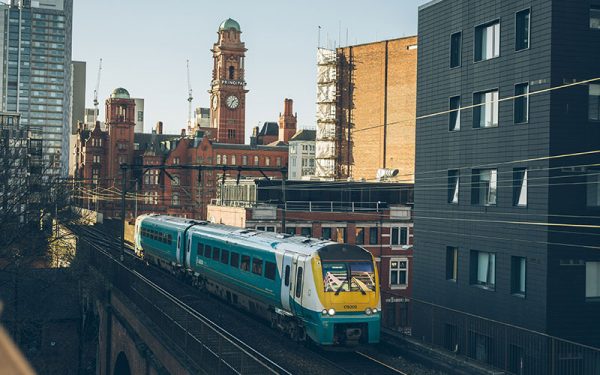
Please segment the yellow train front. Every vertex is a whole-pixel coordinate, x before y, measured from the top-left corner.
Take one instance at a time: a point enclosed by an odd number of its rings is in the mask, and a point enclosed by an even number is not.
[[[309,295],[303,302],[304,311],[313,310],[312,302],[321,307],[321,311],[311,317],[304,315],[307,333],[313,340],[321,345],[348,346],[378,343],[380,338],[380,299],[379,280],[375,260],[369,252],[359,246],[344,244],[328,244],[318,250],[310,260],[312,274],[315,284],[316,294],[312,300]]]

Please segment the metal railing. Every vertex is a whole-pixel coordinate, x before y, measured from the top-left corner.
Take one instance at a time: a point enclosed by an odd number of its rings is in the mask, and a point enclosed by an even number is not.
[[[496,368],[509,374],[526,375],[534,374],[567,375],[600,374],[600,349],[497,321],[419,300],[382,295],[384,315],[382,321],[385,326],[417,340],[426,345],[443,350],[469,361],[476,361]]]
[[[88,246],[89,251],[90,263],[104,275],[111,283],[143,312],[170,341],[166,344],[178,347],[199,368],[210,374],[264,374],[268,373],[285,374],[290,373],[244,343],[222,328],[152,282],[139,273],[127,267],[105,251],[96,247]]]

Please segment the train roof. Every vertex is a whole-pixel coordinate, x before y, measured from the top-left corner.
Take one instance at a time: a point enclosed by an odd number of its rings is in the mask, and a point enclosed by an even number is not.
[[[205,221],[195,220],[163,215],[153,215],[148,217],[151,221],[155,221],[179,228],[185,228],[194,225],[189,229],[192,234],[196,233],[209,236],[218,239],[226,240],[244,246],[252,246],[261,248],[266,251],[289,252],[293,252],[305,255],[310,255],[325,248],[332,249],[341,246],[337,242],[302,236],[260,231],[252,229],[247,229],[221,224],[216,224]],[[369,253],[364,249],[365,255]]]

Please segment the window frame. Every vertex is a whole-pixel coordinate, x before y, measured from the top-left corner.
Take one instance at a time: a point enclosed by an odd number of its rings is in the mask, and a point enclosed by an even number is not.
[[[498,206],[498,168],[486,168],[484,169],[473,169],[471,174],[472,178],[471,185],[471,204],[480,206],[489,207]],[[482,189],[481,184],[481,175],[483,171],[490,171],[489,189],[486,194],[487,198],[484,204],[480,199],[481,194],[479,189]],[[492,171],[495,171],[496,180],[495,181],[495,198],[493,203],[490,203],[489,196],[491,196],[492,186]],[[475,178],[479,179],[476,182]]]
[[[594,292],[596,293],[593,295],[591,295],[592,291],[588,291],[588,285],[593,283],[588,280],[589,272],[588,264],[598,264],[594,266],[598,268],[595,272],[596,279],[600,279],[600,265],[600,261],[593,260],[595,261],[585,261],[585,279],[584,290],[585,300],[589,302],[589,301],[600,302],[600,287],[596,285]],[[596,281],[600,284],[600,280]]]
[[[355,228],[355,244],[358,245],[364,245],[365,243],[365,227],[361,227],[357,226]],[[359,242],[359,238],[361,239]]]
[[[458,205],[460,201],[460,169],[449,169],[447,173],[448,173],[447,177],[448,181],[447,192],[447,203],[453,205]],[[456,179],[453,184],[451,179]],[[450,194],[452,190],[452,195]],[[451,174],[455,173],[455,175]],[[456,196],[456,200],[454,199]]]
[[[276,278],[276,272],[277,268],[276,263],[269,261],[265,260],[263,268],[264,268],[264,277],[270,280],[274,281]]]
[[[496,253],[494,252],[485,251],[477,250],[471,250],[470,257],[470,279],[469,281],[471,286],[479,287],[479,288],[491,291],[496,291],[496,268],[497,270]],[[493,278],[493,282],[479,282],[479,254],[484,254],[484,253],[489,255],[488,262],[488,267],[491,265],[490,259],[493,254],[493,272],[492,274]],[[489,267],[487,276],[486,274],[486,279],[490,278],[490,272]]]
[[[519,52],[529,50],[531,47],[531,18],[532,16],[531,7],[527,8],[525,8],[515,12],[515,16],[514,18],[515,22],[514,27],[514,48],[515,52]],[[528,22],[527,47],[519,49],[517,49],[517,30],[518,24],[517,22],[519,14],[523,13],[523,12],[527,11],[528,13]]]
[[[409,283],[409,263],[408,258],[404,257],[397,257],[399,258],[393,257],[395,258],[390,258],[389,265],[389,276],[388,283],[391,289],[404,289],[408,287]],[[392,283],[392,274],[397,272],[396,283]],[[405,274],[404,283],[400,282],[401,278],[400,276],[403,271]],[[397,262],[398,266],[394,268],[392,266],[393,262]],[[400,266],[402,262],[405,262],[405,267],[403,268]]]
[[[409,246],[409,227],[404,225],[395,225],[390,228],[390,247],[400,247]],[[402,241],[403,231],[405,234],[405,242]],[[394,230],[396,233],[396,241],[394,241]]]
[[[486,129],[495,128],[499,127],[500,111],[500,95],[499,88],[497,87],[481,91],[473,92],[473,103],[472,101],[473,109],[473,129]],[[496,122],[490,126],[481,126],[481,108],[487,108],[487,101],[485,101],[485,94],[495,92],[496,92],[497,96],[496,105]],[[476,104],[476,95],[483,95],[484,101]],[[479,110],[479,117],[477,122],[475,121],[476,115]],[[489,103],[495,103],[493,101]]]
[[[600,210],[600,169],[591,168],[587,170],[587,174],[585,177],[586,185],[585,183],[586,188],[585,207],[589,210]],[[595,204],[590,204],[590,198],[595,194],[596,195],[595,200]]]
[[[526,208],[528,205],[528,179],[529,177],[528,168],[524,167],[519,167],[517,168],[513,168],[513,193],[512,206],[519,208]],[[525,204],[519,204],[521,193],[524,188],[525,190]],[[520,180],[516,179],[519,175],[517,174],[521,172],[525,172],[520,176]]]
[[[462,65],[462,58],[463,36],[463,32],[462,30],[451,33],[450,36],[449,57],[449,63],[450,69],[460,68]],[[458,54],[458,61],[457,65],[453,65],[453,37],[458,34],[460,35],[459,39]]]
[[[445,277],[447,281],[455,282],[456,283],[458,279],[458,262],[459,248],[455,246],[446,246],[446,273]],[[451,263],[448,262],[451,261]]]
[[[497,18],[492,20],[479,24],[474,27],[473,36],[473,62],[476,63],[492,60],[501,56],[501,18]],[[495,24],[498,23],[498,55],[488,58],[484,58],[482,57],[479,61],[477,58],[477,30],[481,28],[488,27]]]
[[[380,233],[379,227],[375,227],[371,226],[373,227],[369,227],[369,245],[378,245],[380,241],[379,237],[380,237],[379,231]],[[375,236],[372,236],[373,232],[375,232]]]
[[[529,123],[530,105],[530,82],[523,82],[514,84],[514,95],[515,97],[519,95],[526,95],[519,98],[513,98],[513,124],[525,124]],[[525,100],[524,121],[517,122],[517,106],[518,100]],[[526,85],[526,93],[522,94],[517,94],[517,87]]]
[[[600,82],[595,82],[597,83],[589,83],[588,86],[588,110],[587,121],[595,123],[600,122]],[[591,103],[592,94],[591,96],[592,86],[597,86],[598,90],[598,95],[593,95],[598,98],[597,101],[597,107],[596,109],[598,118],[594,120],[591,116],[592,102]]]
[[[590,30],[600,31],[600,4],[590,4],[589,15],[589,19],[588,17],[589,22],[589,26],[588,24]],[[592,27],[592,10],[594,10],[598,12],[599,27]]]
[[[511,284],[511,295],[518,297],[525,298],[527,293],[527,258],[520,256],[511,256],[511,272],[510,276]],[[523,290],[520,289],[521,281],[521,272],[522,274],[521,266],[525,267],[524,268],[524,280],[521,282],[525,285]],[[521,263],[522,260],[525,263]]]
[[[457,132],[461,130],[461,105],[462,101],[461,99],[461,95],[457,95],[455,96],[449,97],[448,114],[448,132]],[[458,98],[458,107],[453,109],[452,105],[452,100]],[[453,122],[452,116],[456,115]]]

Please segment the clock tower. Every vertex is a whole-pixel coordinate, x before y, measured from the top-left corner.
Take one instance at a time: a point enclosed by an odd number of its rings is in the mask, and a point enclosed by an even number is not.
[[[245,139],[245,95],[248,91],[245,87],[244,71],[245,45],[241,40],[241,28],[235,20],[229,18],[219,25],[218,40],[213,46],[212,50],[214,63],[210,93],[210,109],[211,127],[216,129],[216,141],[222,143],[243,144]]]

